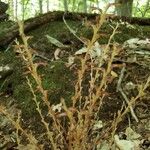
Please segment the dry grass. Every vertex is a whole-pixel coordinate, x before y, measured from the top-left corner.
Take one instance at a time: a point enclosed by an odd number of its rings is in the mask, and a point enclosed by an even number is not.
[[[59,148],[61,149],[76,150],[87,150],[93,149],[105,139],[110,140],[110,147],[113,142],[113,137],[119,123],[129,110],[129,106],[133,105],[136,101],[138,99],[144,94],[144,90],[148,87],[149,81],[143,86],[140,87],[138,95],[130,100],[130,102],[125,110],[120,110],[116,116],[111,126],[106,129],[105,134],[107,131],[107,136],[101,136],[104,134],[98,133],[95,134],[95,131],[94,127],[100,119],[98,115],[103,103],[104,99],[107,95],[106,89],[108,85],[114,78],[112,74],[112,62],[118,51],[116,43],[114,43],[110,50],[111,41],[116,32],[118,25],[115,27],[113,32],[109,40],[107,45],[98,60],[98,64],[94,65],[93,59],[91,58],[89,63],[89,54],[95,42],[100,38],[98,33],[101,27],[106,20],[106,15],[107,9],[112,5],[108,5],[106,9],[102,14],[97,24],[92,26],[93,28],[93,36],[91,40],[87,43],[87,52],[84,58],[81,59],[81,66],[78,70],[78,76],[75,88],[75,93],[71,100],[72,100],[72,106],[68,107],[65,103],[65,99],[61,99],[61,112],[57,116],[52,107],[51,100],[48,99],[48,92],[43,88],[42,83],[42,79],[37,70],[38,68],[38,64],[34,63],[32,59],[32,53],[28,45],[28,37],[24,33],[23,27],[23,23],[19,22],[20,35],[23,41],[23,45],[17,44],[18,49],[30,73],[34,79],[36,83],[36,88],[33,88],[30,78],[26,77],[27,81],[33,96],[33,101],[34,101],[42,123],[46,130],[46,134],[50,144],[51,149],[55,150]],[[7,116],[11,120],[13,125],[15,126],[18,137],[17,140],[18,145],[21,145],[19,138],[18,131],[22,133],[28,141],[28,145],[26,146],[32,145],[34,149],[44,149],[39,144],[35,137],[30,133],[23,129],[22,128],[18,120],[14,121],[11,116],[4,107],[0,106],[0,112]],[[90,76],[89,83],[89,87],[86,96],[83,93],[83,89],[84,87],[83,82],[87,75]],[[47,114],[52,123],[47,122],[44,115],[41,107],[42,102],[48,109]],[[38,90],[41,93],[41,104],[37,99],[36,91]],[[62,118],[66,118],[65,127],[62,122]],[[105,62],[107,68],[102,68],[101,66]],[[107,59],[103,59],[106,57],[107,55]]]

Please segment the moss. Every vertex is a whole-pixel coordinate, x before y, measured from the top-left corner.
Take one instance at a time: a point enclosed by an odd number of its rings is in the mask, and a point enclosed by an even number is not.
[[[24,74],[26,69],[19,57],[18,59],[13,51],[8,51],[6,52],[1,52],[0,57],[1,57],[0,62],[2,64],[13,64],[13,74],[6,80],[8,81],[4,83],[3,90],[4,93],[7,89],[7,85],[12,84],[13,95],[12,96],[18,103],[18,104],[22,110],[23,114],[24,115],[29,117],[36,113],[36,109],[33,99],[32,101],[33,96],[31,93]],[[63,97],[69,105],[69,102],[73,93],[73,84],[72,79],[73,81],[73,75],[71,71],[65,65],[63,61],[53,61],[55,62],[51,62],[45,67],[42,66],[38,68],[39,75],[40,74],[45,76],[42,77],[43,81],[43,85],[44,89],[48,90],[49,96],[50,101],[51,99],[51,103],[56,103],[60,102],[60,98]],[[36,86],[34,79],[29,74],[29,79],[30,79],[35,90]],[[37,99],[39,100],[41,99],[41,95],[37,93]]]
[[[48,90],[49,99],[52,104],[55,103],[55,104],[60,102],[60,98],[64,98],[69,105],[71,98],[71,97],[73,94],[73,87],[72,78],[73,78],[72,74],[69,70],[69,69],[65,67],[64,63],[57,61],[49,63],[47,67],[40,67],[38,71],[39,71],[39,74],[44,75],[42,78],[44,90]],[[22,111],[26,113],[23,115],[28,115],[28,117],[36,113],[35,105],[33,99],[32,101],[33,96],[25,79],[21,82],[15,86],[13,95],[14,97],[18,102],[21,107]],[[30,79],[33,84],[34,89],[36,90],[35,86],[35,82],[33,78],[30,77]],[[41,101],[41,93],[40,95],[37,91],[37,100]]]
[[[8,50],[10,51],[0,52],[0,64],[3,66],[7,65],[11,68],[12,72],[8,77],[7,75],[7,79],[4,81],[6,81],[5,83],[2,81],[4,84],[1,90],[3,91],[7,91],[7,86],[11,84],[13,89],[14,86],[15,88],[15,85],[19,84],[17,83],[21,81],[22,69],[22,63],[20,59],[18,58],[16,58],[14,51],[11,49]]]
[[[10,21],[6,21],[4,22],[0,22],[0,37],[1,37],[5,34],[6,34],[9,29],[14,25],[14,22]]]
[[[49,99],[51,103],[55,103],[55,104],[60,102],[60,98],[63,97],[66,101],[69,106],[72,97],[74,93],[74,88],[75,76],[73,72],[68,69],[65,64],[61,58],[61,61],[53,61],[48,63],[46,67],[39,67],[38,70],[39,74],[43,76],[42,81],[44,89],[48,90]],[[0,64],[13,64],[13,68],[14,70],[13,74],[9,77],[7,81],[3,87],[3,91],[7,90],[7,85],[12,82],[13,93],[12,97],[16,100],[24,113],[25,116],[32,116],[35,112],[35,105],[32,99],[32,95],[28,86],[26,82],[25,75],[23,75],[25,72],[24,66],[21,60],[18,58],[16,56],[12,49],[6,52],[0,52]],[[56,22],[51,22],[31,31],[28,35],[34,36],[30,42],[31,45],[37,44],[37,48],[41,46],[40,50],[47,51],[50,55],[50,59],[53,57],[56,46],[51,44],[43,38],[47,34],[55,38],[64,43],[68,40],[72,45],[68,52],[72,54],[77,50],[83,46],[83,45],[69,30],[63,22],[59,21],[54,21]],[[124,25],[120,25],[118,31],[113,39],[115,41],[121,43],[131,38],[138,37],[142,38],[143,37],[149,36],[150,29],[147,27],[134,26],[134,28],[131,28]],[[67,22],[74,31],[78,30],[76,34],[80,37],[85,37],[91,40],[92,34],[92,28],[87,28],[83,26],[80,26],[81,22],[73,21],[68,20]],[[113,29],[110,27],[110,23],[107,23],[101,27],[100,33],[107,35],[103,36],[99,39],[100,44],[106,44],[108,41],[108,39],[112,33]],[[11,22],[9,23],[0,23],[0,32],[1,34],[4,27],[7,28],[13,26]],[[35,89],[36,86],[35,82],[31,76],[29,77]],[[40,101],[42,95],[38,94],[38,100]],[[114,26],[116,24],[111,24]],[[68,56],[65,58],[66,60]]]
[[[63,39],[61,35],[63,34],[63,35],[65,34],[68,38],[69,36],[67,35],[70,35],[70,31],[69,30],[64,23],[65,22],[59,21],[53,21],[55,22],[51,22],[39,27],[38,29],[34,30],[32,30],[29,34],[33,36],[33,41],[37,41],[37,39],[41,39],[42,38],[46,35],[49,35],[61,41],[63,41]],[[71,27],[71,29],[75,31],[78,27],[80,23],[80,22],[71,21],[67,20],[67,24]],[[36,33],[40,33],[40,35],[38,34]]]
[[[63,97],[69,104],[70,98],[73,94],[73,88],[74,86],[72,81],[74,77],[73,78],[73,73],[69,70],[62,61],[54,61],[56,62],[51,62],[46,69],[45,69],[41,72],[44,74],[43,83],[43,87],[48,90],[50,91],[49,96],[52,103],[57,103],[59,102],[61,97]]]
[[[13,96],[15,100],[16,100],[20,107],[24,116],[31,116],[36,113],[36,107],[34,102],[32,98],[33,98],[33,96],[25,80],[24,82],[23,82],[20,84],[16,85],[14,91]]]

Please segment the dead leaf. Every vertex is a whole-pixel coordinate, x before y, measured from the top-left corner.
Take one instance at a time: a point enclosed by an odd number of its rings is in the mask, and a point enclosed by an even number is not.
[[[57,48],[54,53],[54,56],[55,60],[61,59],[59,57],[59,55],[61,51],[61,49],[59,48]]]
[[[70,67],[74,62],[75,57],[71,56],[68,57],[68,62],[66,63],[66,67]]]
[[[112,71],[111,70],[111,75],[114,77],[118,77],[118,74],[116,72]]]

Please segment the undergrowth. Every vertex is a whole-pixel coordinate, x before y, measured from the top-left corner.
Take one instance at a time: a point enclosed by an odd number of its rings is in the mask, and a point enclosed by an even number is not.
[[[101,143],[105,140],[109,141],[110,145],[110,150],[114,141],[113,137],[119,124],[122,120],[124,116],[128,113],[131,106],[144,94],[144,90],[148,87],[149,81],[143,86],[141,85],[139,89],[139,93],[129,101],[128,106],[124,109],[119,110],[111,124],[103,129],[101,119],[99,116],[99,113],[103,106],[103,102],[107,96],[107,86],[111,84],[115,77],[112,64],[114,58],[119,52],[116,42],[111,42],[116,32],[119,25],[117,24],[114,28],[113,32],[108,41],[108,43],[103,50],[100,56],[94,60],[91,55],[92,47],[97,41],[100,37],[99,32],[103,24],[106,20],[106,15],[107,9],[113,4],[110,4],[100,16],[98,20],[96,25],[92,25],[93,31],[93,36],[91,40],[87,40],[86,44],[87,52],[84,57],[79,59],[80,63],[77,73],[78,75],[76,83],[74,92],[74,96],[70,99],[71,103],[71,106],[68,106],[63,98],[61,98],[61,102],[54,107],[51,103],[51,101],[48,96],[48,91],[43,88],[42,81],[42,76],[38,72],[38,66],[41,64],[34,63],[32,58],[33,54],[28,44],[29,37],[24,34],[23,22],[18,22],[20,35],[24,44],[22,46],[18,41],[16,47],[25,63],[29,73],[35,81],[36,85],[33,86],[30,78],[26,75],[26,80],[32,94],[36,109],[41,119],[42,124],[45,129],[45,133],[42,135],[45,140],[49,142],[49,148],[54,150],[58,149],[79,150],[86,150],[97,149],[97,146],[102,144]],[[15,119],[8,113],[4,106],[0,106],[0,112],[4,114],[12,123],[16,129],[16,142],[19,149],[24,143],[20,138],[20,136],[23,136],[26,142],[26,146],[30,149],[44,149],[44,144],[39,142],[35,135],[30,131],[23,129],[20,122],[21,116],[19,113],[17,118]],[[85,81],[85,79],[88,84],[88,88],[86,92],[85,91],[83,82]],[[44,114],[42,108],[43,104],[47,109],[47,115]],[[40,102],[37,98],[37,93],[40,93]],[[104,63],[106,67],[102,67]],[[87,76],[89,77],[87,81]]]

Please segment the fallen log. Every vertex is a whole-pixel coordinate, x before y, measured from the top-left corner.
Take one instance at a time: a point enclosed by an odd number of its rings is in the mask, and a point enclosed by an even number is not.
[[[45,14],[38,16],[34,18],[31,18],[25,21],[24,24],[24,29],[25,33],[29,32],[31,30],[36,28],[37,27],[52,21],[62,20],[64,13],[65,12],[58,11],[56,12],[49,12]],[[18,24],[16,22],[16,24],[7,30],[5,34],[4,32],[2,36],[0,33],[0,47],[3,47],[7,45],[18,36],[19,36]],[[66,19],[77,20],[77,17],[79,17],[79,15],[74,16],[74,15],[70,13],[71,14],[66,15]]]
[[[5,3],[0,1],[0,14],[2,14],[6,12],[8,8],[8,4]]]
[[[120,21],[120,20],[124,22],[127,22],[131,24],[137,24],[143,26],[149,26],[150,24],[150,18],[146,18],[134,17],[129,17],[121,16],[123,17],[115,16],[111,18],[113,21]]]
[[[32,18],[29,19],[24,22],[24,29],[25,33],[26,33],[39,26],[43,25],[52,21],[62,21],[62,19],[64,14],[65,13],[60,11],[56,11],[54,12],[49,12],[45,14],[43,14],[39,16]],[[13,26],[8,30],[7,30],[5,34],[3,32],[3,35],[0,34],[0,47],[3,47],[7,45],[11,42],[18,36],[19,36],[19,32],[17,23]],[[146,25],[150,25],[150,19],[148,18],[140,18],[132,17],[134,18],[121,17],[115,16],[111,17],[110,15],[110,19],[117,21],[121,21],[119,20],[122,19],[122,21],[124,21],[128,22],[132,24]],[[93,20],[97,15],[98,14],[94,14],[76,13],[67,13],[65,16],[66,19],[69,19],[77,21],[78,20],[82,21],[86,16],[88,20],[92,19]]]
[[[0,14],[0,22],[7,20],[8,20],[9,15],[5,13],[4,14]]]

